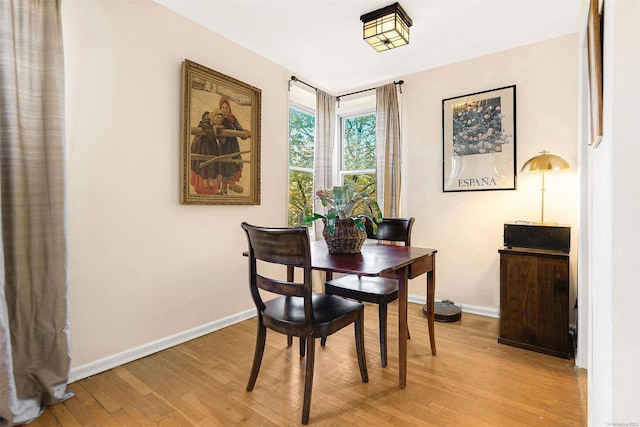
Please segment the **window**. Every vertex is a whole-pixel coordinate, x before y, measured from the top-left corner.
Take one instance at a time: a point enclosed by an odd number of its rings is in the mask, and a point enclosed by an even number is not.
[[[315,116],[313,112],[296,105],[290,105],[289,112],[289,191],[288,214],[288,225],[292,227],[300,225],[306,216],[312,215],[313,205],[313,176],[315,129]]]
[[[343,185],[348,181],[354,181],[356,192],[365,192],[375,199],[376,197],[376,113],[368,112],[363,114],[346,115],[340,116],[340,132],[339,150],[340,164],[339,173],[340,181]]]
[[[376,195],[376,130],[375,95],[370,97],[344,101],[339,109],[343,112],[337,118],[338,122],[339,136],[336,146],[333,182],[337,185],[343,185],[348,181],[353,181],[357,192],[365,192],[375,199]],[[314,195],[313,190],[313,179],[315,136],[315,114],[313,109],[316,95],[294,89],[290,92],[289,115],[289,151],[288,226],[292,227],[299,226],[305,218],[313,214]]]

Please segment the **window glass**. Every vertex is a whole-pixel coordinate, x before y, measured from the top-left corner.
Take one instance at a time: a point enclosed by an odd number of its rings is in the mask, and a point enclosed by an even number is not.
[[[341,133],[340,145],[341,149],[341,160],[340,181],[343,185],[350,181],[355,183],[355,191],[367,193],[374,201],[377,197],[376,189],[376,113],[368,112],[363,114],[344,116],[340,117]],[[361,213],[358,207],[353,214]],[[366,207],[362,206],[362,212],[366,212]]]
[[[349,112],[338,116],[340,130],[337,148],[334,183],[343,185],[348,181],[354,182],[356,191],[366,193],[373,199],[377,198],[376,189],[376,116],[369,105],[366,110],[361,108],[357,112],[352,107]],[[288,200],[288,226],[299,226],[305,218],[313,214],[313,176],[315,133],[315,115],[312,109],[301,105],[295,99],[290,102],[289,115],[289,177]]]
[[[355,191],[360,193],[361,192],[367,193],[375,201],[377,196],[376,187],[376,173],[363,173],[361,174],[352,174],[354,175],[346,174],[343,175],[343,184],[345,184],[349,181],[355,182]],[[369,211],[364,205],[354,208],[354,215],[360,213],[369,213]]]
[[[355,183],[355,192],[365,192],[375,198],[376,192],[376,173],[364,173],[362,174],[352,174],[354,175],[346,174],[343,175],[343,185],[350,181]]]
[[[289,111],[289,180],[288,225],[292,227],[300,225],[304,218],[312,214],[313,206],[313,173],[315,130],[315,114],[299,106],[291,105]]]
[[[289,165],[291,166],[309,169],[313,169],[315,133],[315,117],[313,113],[304,111],[296,107],[292,106],[289,110]]]
[[[290,169],[289,176],[289,194],[288,217],[288,225],[292,227],[298,226],[303,222],[305,217],[311,216],[313,212],[313,173],[295,170]]]
[[[348,117],[343,117],[341,121],[342,127],[342,170],[363,170],[367,169],[371,170],[376,168],[376,118],[375,113]]]

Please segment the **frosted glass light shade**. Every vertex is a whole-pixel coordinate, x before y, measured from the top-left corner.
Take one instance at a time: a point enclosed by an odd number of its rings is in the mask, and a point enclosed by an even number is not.
[[[412,24],[412,20],[397,2],[384,8],[362,15],[360,18],[363,23],[363,38],[378,52],[409,44],[409,28]]]

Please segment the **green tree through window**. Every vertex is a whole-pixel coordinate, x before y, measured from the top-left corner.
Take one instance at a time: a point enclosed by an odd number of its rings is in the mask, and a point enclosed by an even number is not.
[[[352,117],[345,117],[342,119],[343,133],[343,159],[342,170],[370,170],[376,168],[376,118],[374,114],[368,114]]]
[[[300,225],[305,217],[313,215],[313,174],[315,139],[315,115],[312,111],[296,104],[290,104],[289,113],[289,176],[288,209],[288,226],[294,227]],[[368,193],[372,198],[376,199],[376,116],[374,112],[358,113],[339,116],[340,130],[339,147],[339,164],[334,168],[338,173],[333,182],[344,184],[348,181],[354,182],[356,191]]]
[[[288,225],[292,227],[299,225],[305,217],[312,215],[313,205],[313,171],[315,136],[315,115],[296,106],[290,106],[289,111],[289,192],[288,215]]]
[[[372,113],[358,115],[341,117],[341,126],[342,130],[341,147],[342,158],[340,175],[343,185],[348,181],[354,181],[356,192],[363,192],[368,193],[374,200],[376,197],[376,115]]]

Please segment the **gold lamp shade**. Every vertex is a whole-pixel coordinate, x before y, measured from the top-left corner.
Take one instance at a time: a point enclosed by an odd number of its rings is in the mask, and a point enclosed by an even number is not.
[[[550,154],[545,150],[543,150],[540,155],[531,158],[525,162],[521,169],[522,172],[542,172],[542,179],[541,196],[542,200],[541,205],[541,223],[544,223],[544,203],[545,181],[545,172],[550,171],[557,171],[571,168],[570,165],[562,158],[556,155]]]
[[[522,172],[543,171],[556,171],[570,168],[570,165],[562,158],[556,155],[550,154],[546,151],[542,151],[541,154],[529,159],[523,166],[521,170]]]
[[[362,15],[360,18],[363,23],[363,38],[378,52],[409,44],[409,29],[412,25],[412,20],[398,3],[393,4],[369,13]]]

